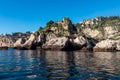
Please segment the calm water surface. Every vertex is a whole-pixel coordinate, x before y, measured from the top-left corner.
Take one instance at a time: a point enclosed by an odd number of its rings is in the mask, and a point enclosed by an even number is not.
[[[26,50],[16,50],[10,49],[8,50],[0,50],[0,80],[120,80],[120,52],[98,52],[94,53],[86,52],[71,52],[53,51],[44,51]]]

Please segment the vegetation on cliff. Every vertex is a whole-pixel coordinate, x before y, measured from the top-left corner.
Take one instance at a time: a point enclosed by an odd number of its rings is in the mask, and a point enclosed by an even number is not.
[[[119,16],[115,16],[105,17],[99,16],[101,17],[96,17],[98,18],[84,20],[83,22],[80,22],[74,25],[70,19],[66,17],[59,21],[56,21],[56,22],[52,20],[48,21],[44,27],[40,27],[39,30],[34,33],[26,32],[25,34],[19,33],[14,33],[11,35],[8,36],[12,39],[10,40],[12,40],[10,45],[16,45],[13,47],[22,47],[22,49],[28,49],[26,48],[32,49],[30,48],[36,49],[36,47],[40,47],[45,49],[58,48],[62,50],[68,49],[67,50],[81,49],[84,48],[82,49],[90,48],[88,49],[99,48],[110,48],[120,50],[120,18]],[[1,39],[1,43],[7,43],[2,40]],[[110,47],[108,46],[111,45]]]
[[[119,16],[115,16],[105,17],[99,16],[101,17],[96,17],[98,18],[84,20],[83,22],[80,22],[76,24],[73,24],[71,20],[70,19],[65,17],[64,19],[63,17],[63,20],[55,22],[51,20],[48,22],[47,23],[45,27],[39,27],[41,28],[37,31],[41,33],[43,32],[46,33],[50,34],[48,33],[53,33],[57,36],[59,37],[66,36],[74,35],[75,34],[88,37],[90,38],[94,38],[98,40],[100,40],[107,39],[109,35],[113,35],[111,34],[106,35],[108,34],[106,33],[108,30],[109,34],[110,32],[112,33],[113,29],[115,31],[117,31],[112,34],[116,34],[114,35],[114,39],[116,36],[119,36],[120,28],[120,18]],[[110,28],[106,30],[105,30],[107,26],[108,27]],[[92,32],[89,34],[85,33],[87,32]],[[111,39],[113,38],[111,37],[110,37]],[[111,26],[111,30],[110,29]],[[96,33],[96,37],[95,35]]]

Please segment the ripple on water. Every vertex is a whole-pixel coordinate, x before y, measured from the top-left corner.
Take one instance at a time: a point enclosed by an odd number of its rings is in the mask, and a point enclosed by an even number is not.
[[[26,50],[1,50],[0,53],[0,80],[98,80],[120,80],[120,52],[98,52],[94,53],[84,52],[72,52],[54,51],[44,51]]]

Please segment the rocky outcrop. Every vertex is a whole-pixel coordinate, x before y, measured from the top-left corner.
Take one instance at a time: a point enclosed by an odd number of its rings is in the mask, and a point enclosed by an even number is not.
[[[21,44],[22,42],[23,44],[22,39],[28,40],[27,39],[31,33],[29,32],[24,33],[18,32],[10,34],[4,34],[0,35],[0,49],[7,47],[5,48],[9,47],[7,48],[12,47],[14,47],[20,45],[21,46],[20,42]]]
[[[94,19],[89,19],[82,21],[84,22],[79,22],[79,23],[82,27],[89,26],[97,25],[102,19],[102,17],[98,17]]]
[[[67,45],[69,43],[68,38],[64,37],[60,37],[62,38],[54,38],[50,39],[47,43],[46,41],[46,45],[45,43],[42,48],[46,50],[60,50],[64,49]]]
[[[65,17],[65,19],[64,17],[62,21],[58,21],[57,23],[59,26],[60,24],[66,34],[68,32],[69,34],[67,35],[74,34],[78,31],[77,30],[76,27],[73,25],[70,19]],[[65,32],[66,30],[67,32]],[[61,31],[61,30],[60,29],[60,31]]]
[[[20,38],[28,39],[30,37],[31,33],[29,32],[24,33],[20,32],[16,32],[11,34],[7,34],[6,33],[7,37],[11,37],[14,43]]]
[[[54,50],[88,50],[93,51],[91,50],[98,51],[111,51],[120,50],[120,18],[112,16],[113,17],[99,17],[94,19],[84,20],[84,21],[80,23],[74,24],[72,22],[69,18],[63,18],[63,20],[56,22],[52,21],[52,20],[48,22],[44,28],[41,27],[39,30],[34,33],[30,34],[32,33],[28,32],[24,34],[20,32],[16,33],[11,34],[13,35],[8,35],[0,36],[0,47],[19,47],[22,49],[35,49],[38,47],[41,49],[49,50],[47,49]]]
[[[71,21],[67,18],[63,18],[63,20],[56,23],[61,24],[64,29],[64,30],[68,30],[69,27],[72,27],[72,25]]]
[[[57,37],[54,33],[50,33],[46,35],[46,41],[48,41],[52,39],[57,38]]]
[[[115,33],[119,32],[118,31],[114,26],[108,26],[104,28],[104,34],[105,38],[114,38],[115,37]]]
[[[41,35],[37,33],[32,33],[34,34],[31,34],[28,40],[25,40],[27,41],[23,44],[22,48],[25,49],[36,49],[36,46],[40,43],[41,39],[38,39],[42,36]]]
[[[42,33],[44,34],[40,34],[36,32],[36,33],[31,34],[29,38],[28,39],[22,38],[18,39],[14,44],[14,47],[17,49],[36,49],[37,47],[41,47],[44,43],[45,45],[46,39],[46,34]]]
[[[12,37],[1,36],[0,39],[0,49],[7,49],[9,47],[13,47],[13,42],[11,38]]]
[[[76,39],[71,39],[67,37],[62,37],[50,39],[49,41],[44,44],[42,48],[46,50],[66,50],[64,51],[68,50],[67,51],[79,50],[83,48],[84,47],[88,47],[86,46],[87,42],[87,41],[84,37],[80,36],[78,37],[74,38]]]
[[[24,38],[20,38],[14,43],[14,47],[22,47],[26,40]]]
[[[74,41],[73,45],[75,45],[73,46],[77,48],[75,49],[80,49],[87,46],[87,41],[83,36],[79,36],[77,37],[72,41]]]
[[[94,51],[115,51],[116,49],[116,43],[117,45],[116,41],[107,39],[108,40],[105,40],[98,42],[94,48]]]
[[[110,48],[115,47],[116,42],[113,40],[106,39],[108,40],[104,40],[102,41],[97,43],[95,47],[98,48]]]
[[[32,33],[30,37],[24,44],[24,46],[28,46],[32,45],[32,44],[35,39],[35,35],[33,34]]]
[[[98,39],[102,39],[103,37],[102,32],[100,32],[100,31],[96,29],[92,30],[91,28],[85,28],[84,30],[83,28],[83,32],[87,37],[87,35],[93,38]]]
[[[88,42],[87,41],[84,37],[80,36],[78,38],[77,36],[74,40],[74,43],[82,45],[84,45]]]

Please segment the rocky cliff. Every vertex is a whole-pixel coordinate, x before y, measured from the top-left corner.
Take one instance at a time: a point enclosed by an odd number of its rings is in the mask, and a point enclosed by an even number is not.
[[[39,30],[34,33],[27,35],[25,35],[25,34],[21,36],[20,32],[18,36],[18,34],[15,34],[9,37],[8,36],[3,38],[1,36],[0,39],[1,43],[0,41],[1,46],[0,47],[5,47],[3,46],[11,47],[11,46],[16,48],[25,49],[37,49],[38,47],[41,49],[59,50],[81,50],[88,51],[86,50],[103,51],[111,51],[120,50],[120,17],[116,16],[112,16],[108,17],[99,17],[92,19],[85,20],[82,22],[76,23],[78,24],[73,24],[71,20],[68,18],[63,18],[62,20],[54,22],[55,21],[50,20],[46,25],[44,28],[40,28]],[[14,36],[17,35],[17,37]]]
[[[68,18],[64,18],[60,21],[54,22],[48,22],[48,23],[45,28],[44,28],[39,31],[37,31],[41,34],[45,33],[44,34],[44,39],[42,39],[41,40],[40,34],[38,39],[40,39],[40,40],[37,42],[41,44],[36,45],[39,46],[44,49],[48,49],[57,50],[55,49],[64,50],[93,50],[94,48],[94,51],[104,49],[106,50],[107,49],[119,50],[119,40],[120,36],[119,34],[120,28],[119,24],[120,18],[115,16],[110,16],[112,17],[98,17],[94,19],[85,20],[85,21],[75,24],[73,24],[71,20]],[[29,45],[37,44],[35,43],[36,39],[31,40],[30,38],[25,42],[24,47],[26,43],[27,46],[29,42],[30,43]]]
[[[24,43],[29,37],[31,33],[29,32],[24,33],[18,32],[10,34],[6,34],[2,35],[4,34],[0,35],[0,49],[6,49],[10,47],[14,47],[17,46],[17,47]]]

